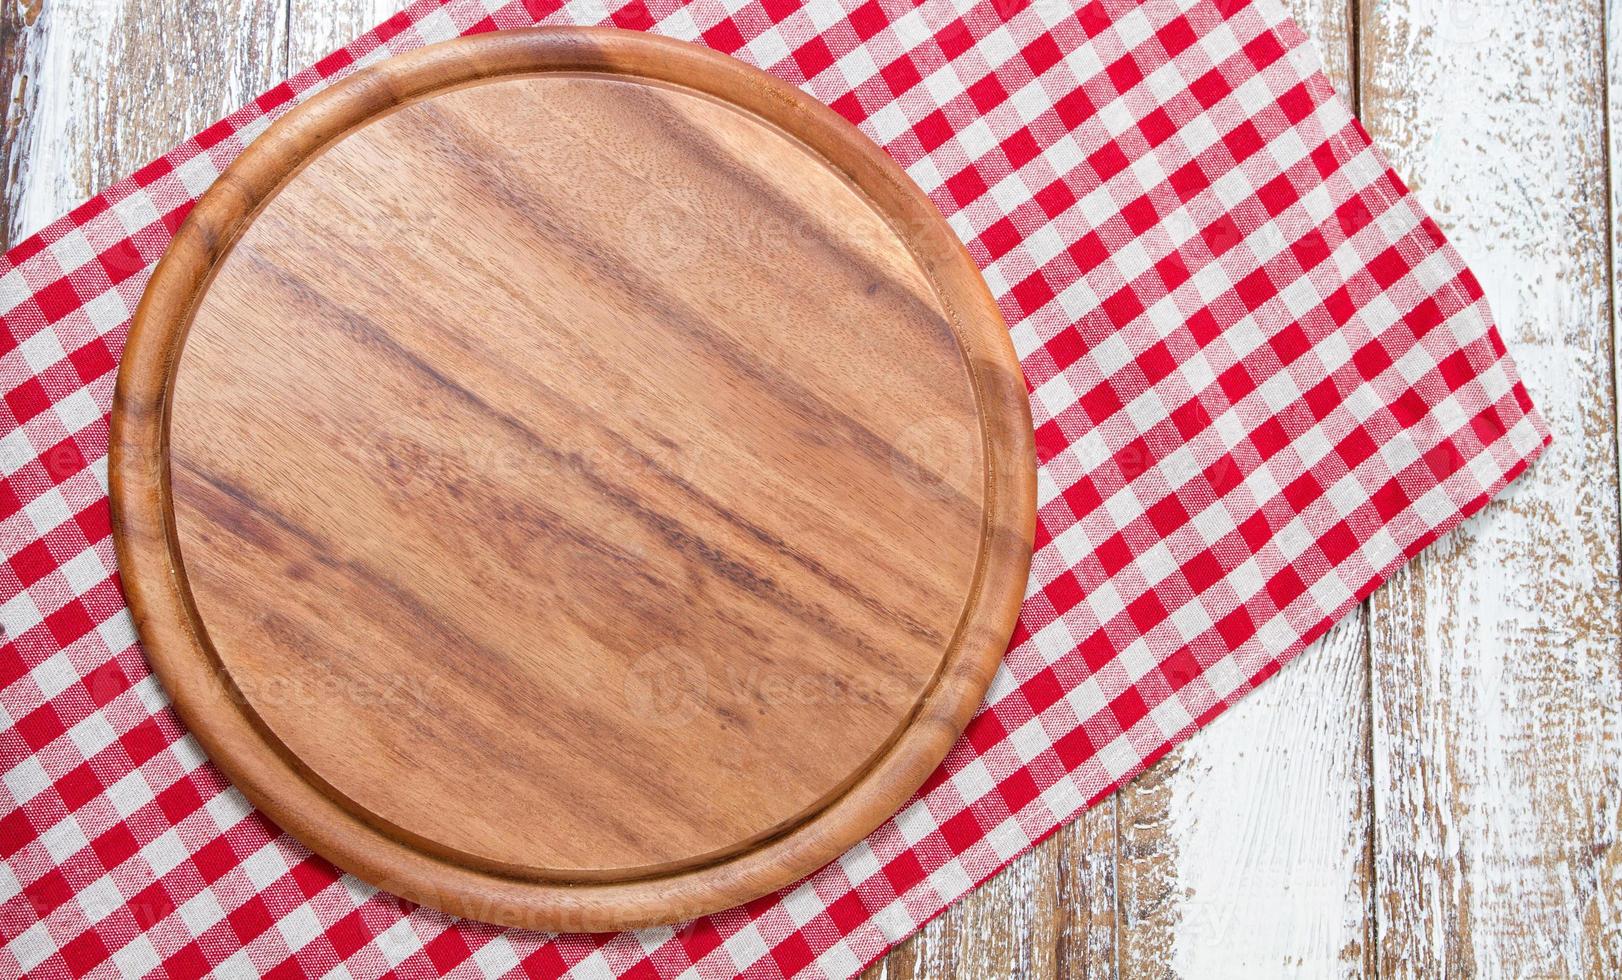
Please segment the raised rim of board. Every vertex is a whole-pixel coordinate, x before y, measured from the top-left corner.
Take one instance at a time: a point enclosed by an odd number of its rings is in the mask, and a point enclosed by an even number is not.
[[[1034,441],[1026,389],[1005,324],[974,263],[934,206],[893,161],[842,117],[792,86],[710,49],[641,33],[597,28],[539,28],[474,35],[396,56],[335,85],[289,112],[249,146],[196,203],[158,265],[136,312],[118,376],[111,422],[109,475],[113,529],[123,587],[147,656],[180,715],[216,764],[271,819],[332,863],[385,890],[459,916],[547,931],[611,931],[680,921],[737,905],[790,884],[838,857],[905,804],[945,757],[984,697],[1015,625],[1028,575],[1036,509]],[[553,72],[614,76],[676,87],[727,103],[789,134],[863,191],[928,274],[954,329],[975,388],[986,461],[982,554],[976,584],[939,672],[900,733],[842,795],[777,836],[703,865],[626,880],[558,880],[506,874],[465,865],[390,833],[334,799],[257,717],[219,661],[193,602],[175,530],[168,464],[169,413],[176,368],[195,309],[223,259],[266,203],[309,162],[345,135],[399,108],[460,86]]]

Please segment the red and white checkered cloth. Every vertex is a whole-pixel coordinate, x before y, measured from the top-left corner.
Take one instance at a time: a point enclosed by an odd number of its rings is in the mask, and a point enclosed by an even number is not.
[[[596,0],[424,0],[15,247],[0,264],[0,547],[0,769],[0,974],[457,975],[848,976],[1266,679],[1415,553],[1481,506],[1539,454],[1548,437],[1493,326],[1479,285],[1332,91],[1309,44],[1276,0],[991,0],[867,0],[651,2],[606,9]],[[1021,622],[985,706],[943,766],[903,811],[832,865],[784,892],[679,928],[559,938],[448,919],[342,876],[249,808],[181,728],[144,661],[116,581],[105,488],[108,409],[127,325],[150,270],[193,201],[271,119],[331,80],[395,52],[465,33],[539,23],[612,23],[705,43],[798,84],[860,126],[932,197],[979,264],[1010,325],[1031,390],[1041,465],[1036,553]]]

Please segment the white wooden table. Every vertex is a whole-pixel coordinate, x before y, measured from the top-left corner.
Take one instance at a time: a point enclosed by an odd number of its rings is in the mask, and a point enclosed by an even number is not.
[[[1622,146],[1622,11],[1592,0],[1288,0],[1324,55],[1336,84],[1479,274],[1532,392],[1556,431],[1556,445],[1511,492],[1419,558],[1298,661],[1141,778],[1024,857],[871,969],[870,977],[1622,976],[1622,684],[1615,260]],[[8,179],[0,223],[13,242],[393,12],[395,0],[6,0],[0,12],[0,69],[9,89],[0,148]]]

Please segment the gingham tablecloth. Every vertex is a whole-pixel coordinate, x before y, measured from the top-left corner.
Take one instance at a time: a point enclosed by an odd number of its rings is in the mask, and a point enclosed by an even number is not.
[[[1276,0],[901,2],[699,0],[693,3],[424,0],[18,245],[0,263],[0,546],[0,770],[0,974],[308,975],[487,974],[846,976],[861,967],[1270,676],[1405,561],[1514,480],[1548,441],[1472,276],[1331,89],[1309,44]],[[548,936],[447,919],[341,875],[250,809],[179,724],[144,661],[117,583],[106,499],[107,416],[127,324],[151,269],[192,202],[270,120],[333,79],[399,51],[465,33],[540,23],[615,24],[708,44],[797,84],[859,125],[931,196],[980,266],[1009,323],[1030,386],[1040,460],[1037,546],[1022,619],[984,708],[944,764],[907,808],[835,863],[783,893],[680,927],[604,936]]]

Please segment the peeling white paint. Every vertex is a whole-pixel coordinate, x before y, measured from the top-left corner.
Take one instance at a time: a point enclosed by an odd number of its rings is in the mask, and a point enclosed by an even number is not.
[[[113,30],[119,19],[106,3],[49,3],[29,27],[24,74],[13,82],[13,101],[25,107],[15,152],[19,159],[17,178],[6,188],[12,213],[11,241],[16,241],[40,229],[92,193],[70,164],[98,142],[94,114],[86,109],[94,102],[95,72],[110,48]]]
[[[1357,977],[1363,972],[1368,912],[1362,870],[1366,830],[1366,686],[1364,621],[1361,609],[1214,723],[1187,746],[1175,775],[1168,782],[1170,801],[1166,832],[1175,845],[1176,924],[1170,966],[1178,977],[1244,979],[1290,972],[1316,977]]]
[[[1554,429],[1556,443],[1523,482],[1430,551],[1373,598],[1375,864],[1383,964],[1399,975],[1594,976],[1617,970],[1618,922],[1592,913],[1614,907],[1618,795],[1622,780],[1622,658],[1618,636],[1618,518],[1608,259],[1604,82],[1598,5],[1576,2],[1539,4],[1535,17],[1497,2],[1445,6],[1434,0],[1383,0],[1364,18],[1364,121],[1404,175],[1421,175],[1416,191],[1477,272],[1530,390]]]

